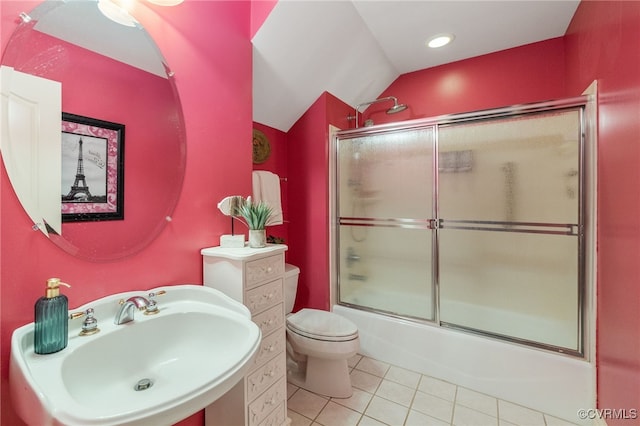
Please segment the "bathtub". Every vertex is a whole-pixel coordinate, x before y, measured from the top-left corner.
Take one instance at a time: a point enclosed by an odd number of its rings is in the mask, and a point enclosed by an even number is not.
[[[564,318],[542,317],[514,311],[453,300],[443,300],[441,304],[441,312],[448,314],[440,318],[444,321],[482,330],[492,330],[499,334],[516,337],[553,346],[573,348],[578,348],[577,333],[575,326],[575,318]],[[431,297],[426,292],[418,293],[413,289],[407,288],[400,292],[383,289],[375,282],[367,282],[367,286],[341,295],[341,301],[347,305],[354,305],[384,312],[401,312],[403,317],[414,318],[433,318]]]
[[[382,361],[437,378],[514,403],[523,405],[578,424],[591,425],[591,420],[580,420],[577,415],[579,409],[595,408],[595,369],[594,364],[582,359],[528,347],[438,326],[415,322],[340,305],[333,305],[333,311],[355,323],[359,330],[361,345],[360,353]]]

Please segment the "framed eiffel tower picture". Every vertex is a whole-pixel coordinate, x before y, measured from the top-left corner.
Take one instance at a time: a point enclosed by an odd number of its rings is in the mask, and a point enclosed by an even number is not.
[[[125,125],[67,113],[62,113],[62,212],[62,222],[124,220],[124,137]]]

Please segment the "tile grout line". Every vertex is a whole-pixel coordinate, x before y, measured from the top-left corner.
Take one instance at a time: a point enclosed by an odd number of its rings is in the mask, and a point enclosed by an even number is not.
[[[357,423],[359,424],[365,416],[367,410],[373,401],[375,397],[397,404],[397,402],[388,399],[381,396],[377,395],[378,390],[379,390],[382,383],[385,379],[385,377],[389,370],[390,370],[391,364],[385,363],[387,366],[383,376],[379,376],[368,371],[359,369],[356,367],[367,357],[363,356],[355,365],[353,369],[357,369],[358,371],[372,375],[381,379],[374,391],[369,401],[364,409],[359,422]],[[381,420],[374,417],[369,417],[380,423],[388,426],[392,426]],[[403,425],[405,423],[408,416],[408,411],[406,416]],[[358,388],[360,390],[369,393],[366,390]],[[370,360],[378,361],[370,357],[369,357]]]
[[[457,404],[457,402],[459,387],[458,385],[455,385],[455,389],[453,401],[452,400],[453,403],[450,420],[449,424],[453,426],[454,424],[455,413]]]
[[[310,420],[311,421],[311,425],[316,422],[317,419],[322,412],[326,407],[330,399],[330,398],[326,400],[326,401],[322,407],[315,416],[314,418],[310,418],[303,414],[297,411],[288,408],[288,403],[287,405],[287,409],[292,411],[305,418]],[[302,390],[306,390],[302,388],[297,386],[296,390],[293,392],[289,398],[287,398],[287,401],[293,397],[296,393],[302,389]],[[306,392],[308,392],[313,393],[311,394],[320,396],[319,395],[309,391]]]
[[[322,412],[327,406],[330,400],[330,399],[331,398],[327,399],[325,403],[320,410],[319,410],[314,419],[312,419],[312,424],[315,423],[316,423],[316,421]],[[321,424],[323,423],[318,423]]]
[[[415,401],[415,397],[416,397],[418,391],[419,385],[422,379],[422,375],[421,374],[420,378],[413,391],[413,394],[404,420],[403,425],[407,426],[407,422],[411,413],[413,405]]]

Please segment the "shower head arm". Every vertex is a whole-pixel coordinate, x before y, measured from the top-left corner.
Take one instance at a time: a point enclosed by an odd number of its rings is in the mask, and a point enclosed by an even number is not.
[[[394,107],[398,106],[398,101],[396,97],[390,96],[388,97],[380,98],[375,100],[363,103],[357,105],[355,109],[356,113],[359,113],[361,107],[381,102],[392,100],[394,101]]]

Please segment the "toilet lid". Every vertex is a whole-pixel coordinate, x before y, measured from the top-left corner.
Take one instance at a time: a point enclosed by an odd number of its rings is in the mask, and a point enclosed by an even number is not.
[[[358,330],[355,324],[343,317],[327,311],[312,309],[303,309],[298,312],[287,317],[287,322],[288,328],[292,331],[302,335],[323,340],[331,340],[338,341],[351,340],[357,337]]]

